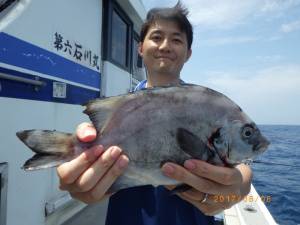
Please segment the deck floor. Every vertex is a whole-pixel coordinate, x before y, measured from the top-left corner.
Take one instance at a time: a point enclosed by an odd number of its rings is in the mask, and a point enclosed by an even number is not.
[[[86,207],[81,211],[71,218],[61,225],[81,225],[85,224],[92,225],[105,225],[106,209],[106,207],[102,204],[91,204],[93,205],[89,205]]]

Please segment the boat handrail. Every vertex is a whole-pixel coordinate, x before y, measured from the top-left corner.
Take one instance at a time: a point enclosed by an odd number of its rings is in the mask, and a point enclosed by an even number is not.
[[[35,88],[39,88],[47,85],[46,84],[46,83],[37,79],[39,79],[38,75],[37,77],[36,75],[35,80],[27,78],[17,76],[13,75],[6,74],[2,73],[0,73],[0,79],[4,79],[8,80],[15,81],[28,84],[31,84],[35,86]]]

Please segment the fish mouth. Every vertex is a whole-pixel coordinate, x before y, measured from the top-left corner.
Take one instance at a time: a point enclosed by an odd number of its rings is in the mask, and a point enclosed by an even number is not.
[[[257,152],[265,152],[267,149],[270,143],[270,142],[266,140],[266,141],[255,146],[254,147],[254,151]]]
[[[266,137],[262,136],[260,136],[257,143],[253,146],[253,151],[256,152],[262,153],[262,152],[266,151],[266,150],[270,144],[270,142]]]

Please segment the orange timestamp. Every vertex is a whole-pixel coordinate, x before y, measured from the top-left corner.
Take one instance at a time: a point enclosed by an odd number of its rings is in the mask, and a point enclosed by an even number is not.
[[[216,202],[222,203],[223,202],[235,202],[244,201],[249,203],[250,202],[256,202],[260,199],[261,201],[265,203],[269,203],[272,201],[272,197],[269,195],[255,195],[257,196],[252,195],[248,195],[244,197],[237,195],[214,195],[213,197],[213,201]]]

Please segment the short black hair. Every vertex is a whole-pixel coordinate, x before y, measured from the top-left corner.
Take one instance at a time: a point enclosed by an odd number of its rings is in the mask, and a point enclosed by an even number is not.
[[[151,25],[152,25],[158,20],[168,20],[173,21],[178,25],[180,30],[186,33],[187,39],[188,49],[191,49],[191,47],[193,39],[193,28],[190,22],[187,18],[188,14],[189,14],[188,9],[183,6],[179,0],[176,5],[174,7],[168,8],[170,7],[162,8],[154,8],[150,10],[147,14],[146,20],[142,26],[141,30],[140,35],[141,42],[143,42]]]

